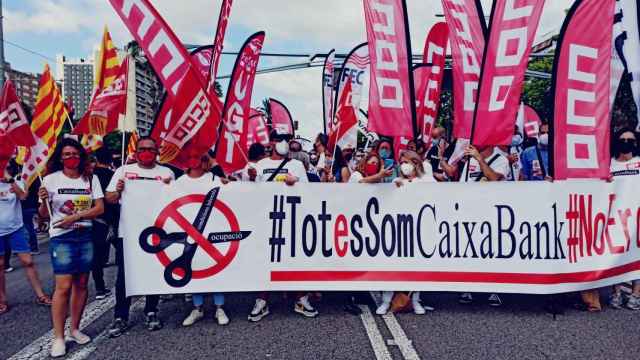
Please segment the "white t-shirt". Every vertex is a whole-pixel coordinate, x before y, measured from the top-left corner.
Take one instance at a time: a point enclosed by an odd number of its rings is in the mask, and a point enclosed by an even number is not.
[[[205,193],[216,187],[224,185],[218,176],[214,176],[209,171],[202,176],[198,178],[193,178],[185,174],[178,178],[171,186],[181,188],[188,184],[188,189],[191,191],[195,190],[202,191],[202,193]]]
[[[123,179],[125,182],[125,187],[123,192],[121,195],[121,204],[124,205],[126,198],[127,188],[126,183],[133,181],[156,181],[163,182],[165,179],[174,180],[174,173],[167,167],[157,165],[150,169],[141,168],[137,163],[135,164],[125,165],[116,170],[106,190],[108,192],[115,192],[119,180]]]
[[[503,175],[505,180],[510,172],[510,167],[508,159],[504,156],[500,150],[496,147],[493,152],[489,157],[484,159],[488,164],[491,160],[490,168],[497,173]],[[484,177],[479,162],[475,158],[471,158],[469,162],[466,164],[460,177],[460,182],[475,182],[476,182],[479,177],[481,182]],[[469,172],[468,181],[466,175],[468,165],[469,167]]]
[[[12,188],[12,184],[0,182],[0,236],[8,235],[20,229],[23,225],[22,209],[20,201]],[[16,181],[17,185],[22,189],[24,189],[24,183],[20,181]]]
[[[351,174],[351,175],[348,182],[351,183],[358,183],[363,179],[365,178],[362,173],[361,173],[358,171],[353,171]]]
[[[612,177],[627,176],[636,176],[640,175],[640,157],[634,157],[627,161],[621,162],[612,157],[611,163],[610,170]]]
[[[287,174],[291,175],[297,178],[299,182],[308,182],[306,170],[302,162],[295,160],[289,160],[272,181],[275,182],[284,182]],[[256,168],[258,172],[256,181],[261,182],[267,182],[272,175],[272,174],[276,172],[284,160],[273,160],[270,158],[265,158],[256,163]]]
[[[84,220],[74,223],[72,228],[67,229],[57,228],[52,225],[70,215],[91,209],[92,205],[95,200],[105,198],[97,176],[92,176],[91,184],[81,176],[75,179],[66,176],[61,170],[45,177],[42,185],[47,189],[52,212],[51,221],[51,225],[49,231],[50,237],[59,236],[80,228],[90,228],[92,224],[91,220]]]
[[[257,169],[256,163],[250,162],[245,166],[245,167],[236,174],[237,175],[239,180],[242,181],[251,181],[248,172],[250,168]],[[259,181],[258,176],[256,176],[256,181]]]
[[[410,180],[401,177],[397,177],[393,182],[396,183],[400,183],[404,185],[419,183],[433,183],[437,182],[433,176],[431,171],[430,173],[432,174],[425,174],[424,176]]]

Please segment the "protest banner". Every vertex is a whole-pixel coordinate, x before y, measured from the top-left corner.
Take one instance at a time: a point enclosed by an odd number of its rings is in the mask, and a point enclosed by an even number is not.
[[[639,180],[629,178],[612,182],[596,181],[444,184],[416,183],[397,188],[390,184],[371,185],[351,184],[299,184],[292,186],[270,183],[233,183],[213,188],[206,194],[185,186],[166,185],[148,181],[127,181],[127,198],[123,200],[121,229],[124,241],[127,295],[285,290],[405,290],[499,292],[540,294],[569,292],[600,287],[640,278],[640,203],[635,193]]]

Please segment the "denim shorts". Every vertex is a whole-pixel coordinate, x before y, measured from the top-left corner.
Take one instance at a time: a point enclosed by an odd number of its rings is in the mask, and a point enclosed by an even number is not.
[[[4,245],[8,245],[13,253],[29,253],[31,249],[28,242],[28,234],[25,228],[21,226],[21,228],[9,234],[0,236],[0,256],[4,255],[7,250]]]
[[[76,230],[50,239],[49,250],[51,257],[52,265],[54,274],[59,275],[71,275],[87,273],[91,272],[94,251],[91,239],[91,229]]]

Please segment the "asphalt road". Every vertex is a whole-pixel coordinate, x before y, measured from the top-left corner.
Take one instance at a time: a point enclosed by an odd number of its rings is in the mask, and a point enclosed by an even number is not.
[[[640,312],[606,308],[601,314],[591,314],[569,309],[555,320],[543,310],[545,298],[540,296],[505,295],[503,308],[491,308],[481,301],[471,306],[458,305],[456,294],[436,293],[423,294],[424,301],[436,307],[436,311],[423,316],[399,314],[382,317],[371,315],[375,310],[374,298],[361,307],[366,311],[360,317],[343,312],[340,296],[326,292],[317,306],[321,315],[314,319],[303,318],[292,312],[292,300],[273,295],[272,314],[259,323],[250,323],[245,319],[254,299],[251,294],[232,294],[227,296],[226,311],[232,322],[224,327],[218,326],[213,318],[212,304],[208,303],[206,318],[190,328],[182,328],[181,323],[191,309],[181,296],[161,302],[160,317],[166,324],[162,330],[150,334],[142,325],[142,300],[134,302],[131,322],[133,326],[126,335],[116,339],[108,339],[105,332],[113,317],[113,298],[95,302],[92,288],[85,324],[85,332],[95,339],[87,346],[71,346],[67,359],[229,359],[585,359],[635,359],[640,341]],[[34,296],[26,280],[24,270],[17,266],[17,270],[6,275],[11,311],[0,317],[0,359],[47,359],[50,324],[49,309],[35,305]],[[45,244],[42,253],[34,258],[47,292],[52,290],[52,273]],[[115,267],[106,270],[107,283],[112,286],[115,278]]]

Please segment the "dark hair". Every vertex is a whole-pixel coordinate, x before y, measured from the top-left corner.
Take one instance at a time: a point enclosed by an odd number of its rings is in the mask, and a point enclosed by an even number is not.
[[[64,167],[61,159],[62,155],[62,150],[66,147],[72,147],[77,150],[80,156],[80,161],[78,169],[85,179],[90,179],[90,171],[88,161],[88,155],[85,149],[79,142],[74,139],[70,138],[65,138],[58,143],[53,154],[52,155],[47,164],[47,174],[52,174],[58,171],[62,171]]]
[[[111,165],[113,161],[113,159],[111,151],[106,147],[102,147],[100,148],[94,152],[94,154],[96,158],[99,163],[107,165]]]
[[[617,158],[621,153],[617,146],[617,142],[620,137],[625,133],[629,132],[633,134],[636,139],[636,149],[633,153],[633,156],[638,156],[640,151],[638,148],[638,140],[639,134],[632,129],[628,127],[623,127],[614,133],[613,138],[611,142],[611,151],[612,157]]]
[[[20,167],[18,163],[16,162],[15,158],[11,158],[7,165],[7,171],[10,175],[14,177],[18,175],[20,171]]]
[[[315,140],[314,144],[315,146],[315,142],[319,142],[325,147],[327,147],[328,143],[328,136],[322,133],[318,134]]]
[[[149,136],[144,136],[139,138],[136,143],[136,148],[138,148],[140,143],[143,141],[152,141],[157,148],[157,144],[156,140]]]
[[[260,159],[260,158],[264,156],[266,151],[264,146],[260,143],[253,143],[249,148],[248,153],[248,157],[250,161],[256,161]]]
[[[342,150],[339,146],[336,145],[335,154],[333,161],[333,169],[334,173],[340,173],[342,170],[342,168],[347,167],[347,163],[343,155]]]

